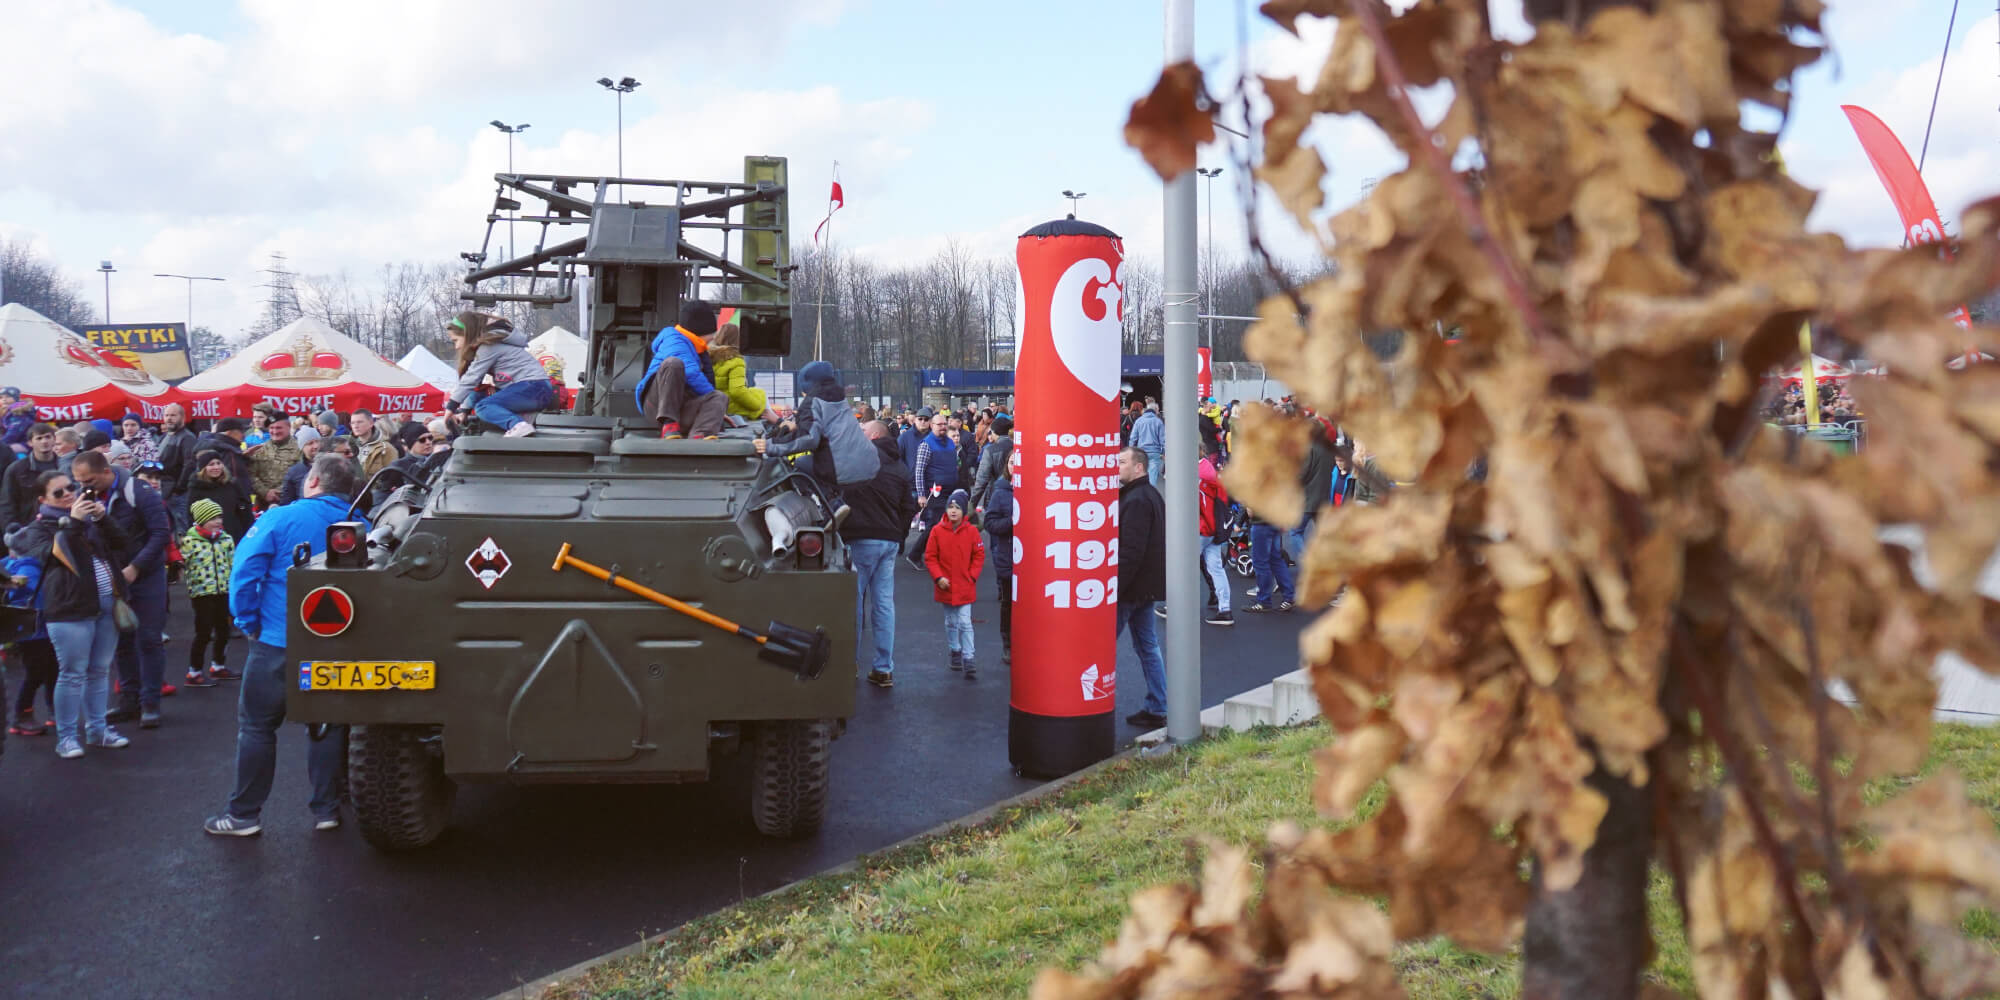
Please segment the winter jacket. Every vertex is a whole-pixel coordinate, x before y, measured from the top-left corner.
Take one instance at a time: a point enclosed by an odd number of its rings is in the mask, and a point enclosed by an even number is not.
[[[36,420],[36,405],[30,401],[21,401],[7,410],[4,416],[4,435],[0,435],[0,444],[4,444],[10,448],[17,446],[25,449],[28,445],[29,433]]]
[[[728,399],[727,414],[755,421],[763,415],[768,406],[765,391],[748,385],[747,362],[734,348],[719,348],[711,353],[722,356],[713,361],[714,384]]]
[[[895,443],[886,438],[869,442],[877,452],[878,464],[876,475],[867,482],[844,487],[841,496],[851,510],[840,528],[841,539],[849,543],[864,539],[883,540],[902,543],[917,512],[909,474],[900,461]]]
[[[941,499],[958,487],[958,474],[956,448],[947,429],[942,433],[934,432],[923,439],[917,448],[913,477],[914,489],[921,495],[926,495],[935,487]]]
[[[996,572],[996,578],[1003,578],[1012,574],[1014,566],[1013,553],[1013,515],[1014,497],[1011,476],[1003,475],[992,484],[988,506],[982,517],[982,526],[992,540],[991,553]]]
[[[19,576],[25,579],[23,586],[7,588],[4,598],[6,605],[19,608],[34,607],[42,573],[39,561],[29,556],[8,556],[0,560],[0,574],[9,577]]]
[[[914,427],[905,427],[899,432],[897,440],[898,451],[902,462],[914,481],[917,453],[923,441],[929,434],[919,434]]]
[[[197,597],[227,594],[236,545],[234,539],[225,531],[212,541],[201,535],[198,529],[191,528],[181,537],[180,546],[184,561],[183,575],[190,597]]]
[[[186,498],[189,505],[198,500],[209,499],[222,506],[224,530],[233,539],[240,541],[250,528],[253,518],[249,497],[242,484],[236,481],[217,482],[205,477],[199,477],[190,486]]]
[[[1314,519],[1321,506],[1329,502],[1332,488],[1332,478],[1335,467],[1333,459],[1332,446],[1321,439],[1315,437],[1308,449],[1305,462],[1300,474],[1300,480],[1304,496],[1304,512],[1302,520],[1308,522]]]
[[[201,436],[187,454],[176,491],[177,495],[184,495],[194,479],[200,472],[198,459],[204,452],[215,451],[222,455],[232,479],[241,482],[250,482],[250,471],[248,462],[243,454],[241,444],[234,439],[217,432],[212,432]]]
[[[1010,436],[996,436],[990,439],[980,454],[970,498],[974,511],[990,511],[993,505],[989,499],[990,493],[998,483],[1010,480],[1009,462],[1014,448],[1014,439]]]
[[[310,463],[302,461],[287,470],[280,490],[279,505],[293,503],[302,497],[303,485],[306,477],[310,471]]]
[[[955,528],[948,517],[939,522],[931,532],[925,550],[925,563],[933,583],[934,601],[949,605],[968,605],[976,600],[977,581],[984,565],[986,549],[979,529],[973,526],[968,518],[961,518]],[[936,582],[941,577],[950,581],[949,589],[937,587]]]
[[[1146,478],[1122,485],[1119,501],[1119,542],[1118,593],[1121,606],[1165,600],[1165,520],[1163,497]]]
[[[1145,452],[1150,456],[1156,457],[1164,454],[1165,445],[1164,436],[1164,422],[1159,414],[1149,409],[1143,412],[1135,419],[1130,432],[1129,446]]]
[[[377,428],[372,429],[371,437],[365,440],[357,438],[357,459],[361,472],[361,477],[364,483],[377,473],[392,464],[400,455],[395,443]]]
[[[490,375],[497,389],[518,381],[549,381],[549,373],[535,356],[527,350],[528,338],[525,331],[512,330],[503,341],[481,344],[459,377],[449,399],[454,408],[467,405],[480,385]]]
[[[974,482],[975,471],[982,454],[981,446],[978,444],[976,432],[970,427],[964,427],[957,436],[956,447],[958,467],[958,482],[962,484],[970,484]]]
[[[1380,504],[1395,485],[1379,469],[1375,459],[1371,457],[1365,460],[1355,469],[1354,476],[1356,483],[1352,498],[1355,502],[1363,504]]]
[[[872,481],[879,467],[878,453],[846,403],[808,397],[801,401],[795,434],[778,431],[769,436],[768,445],[774,454],[812,453],[813,476],[823,483],[845,485]]]
[[[39,506],[39,492],[35,483],[42,473],[60,469],[60,460],[52,454],[47,461],[36,460],[31,452],[21,456],[6,467],[4,474],[0,474],[0,506],[4,506],[7,523],[24,525],[35,517]]]
[[[177,495],[185,478],[186,467],[195,454],[196,434],[184,427],[171,433],[163,431],[157,441],[158,460],[163,468],[162,485]]]
[[[124,580],[114,550],[127,544],[115,520],[107,516],[95,522],[39,516],[16,535],[16,544],[25,554],[37,560],[42,567],[39,603],[44,620],[62,622],[95,620],[102,612],[94,560],[102,559],[109,565],[114,592],[123,595]]]
[[[163,500],[153,488],[137,480],[131,472],[114,466],[115,484],[110,495],[101,499],[107,510],[105,520],[115,522],[124,541],[112,546],[113,555],[120,561],[115,568],[133,567],[141,579],[164,572],[166,552],[173,530]]]
[[[285,577],[293,564],[293,554],[298,544],[307,544],[312,555],[324,554],[328,526],[348,519],[366,521],[358,515],[351,518],[346,514],[351,498],[334,494],[321,494],[265,512],[237,546],[229,584],[230,610],[233,621],[249,638],[283,648],[291,615]]]
[[[1228,536],[1228,511],[1230,503],[1227,492],[1220,480],[1213,456],[1203,456],[1198,465],[1198,497],[1199,501],[1198,518],[1199,529],[1205,538],[1213,542],[1224,542]]]
[[[283,443],[267,442],[248,455],[251,475],[250,481],[254,495],[260,499],[272,491],[282,489],[286,475],[290,468],[304,461],[304,450],[295,437],[288,437]]]
[[[151,431],[142,428],[136,438],[119,438],[131,452],[135,466],[159,460],[159,442]]]
[[[707,355],[706,339],[676,326],[663,329],[652,341],[650,362],[635,392],[638,403],[643,411],[647,388],[664,362],[671,358],[681,360],[687,386],[693,396],[700,396],[715,392],[716,388],[711,379],[713,372],[712,364]]]

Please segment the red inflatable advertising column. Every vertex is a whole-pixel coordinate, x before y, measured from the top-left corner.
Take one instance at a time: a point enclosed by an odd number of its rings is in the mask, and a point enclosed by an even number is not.
[[[1045,223],[1017,240],[1021,324],[1016,381],[1015,513],[1009,757],[1020,773],[1038,777],[1062,776],[1112,755],[1115,733],[1119,425],[1117,399],[1121,377],[1122,240],[1102,227],[1070,219]]]
[[[1197,348],[1197,400],[1206,401],[1214,396],[1211,349],[1206,347]]]

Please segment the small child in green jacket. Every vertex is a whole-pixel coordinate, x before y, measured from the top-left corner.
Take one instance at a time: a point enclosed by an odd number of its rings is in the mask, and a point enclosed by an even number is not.
[[[233,679],[239,675],[225,666],[225,650],[232,630],[228,594],[236,541],[224,529],[222,505],[210,499],[197,499],[188,507],[193,525],[179,543],[185,563],[183,575],[195,611],[195,627],[190,646],[187,684],[192,687],[212,686],[217,680]],[[204,661],[204,652],[213,638],[212,660]]]

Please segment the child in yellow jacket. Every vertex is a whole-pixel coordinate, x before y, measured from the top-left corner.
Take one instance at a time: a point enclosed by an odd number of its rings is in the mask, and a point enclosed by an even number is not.
[[[192,687],[212,686],[217,680],[238,676],[225,665],[225,650],[232,630],[228,594],[236,541],[224,529],[223,510],[215,500],[197,499],[188,507],[193,525],[179,543],[185,563],[183,574],[195,612],[195,629],[190,645],[187,684]],[[204,652],[213,638],[212,660],[204,662]]]

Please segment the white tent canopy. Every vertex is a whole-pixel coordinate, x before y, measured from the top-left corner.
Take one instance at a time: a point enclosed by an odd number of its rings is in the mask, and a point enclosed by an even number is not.
[[[582,384],[581,377],[587,367],[588,349],[586,342],[580,337],[560,326],[551,328],[529,341],[528,350],[549,367],[551,358],[560,366],[564,385],[574,388]]]
[[[27,398],[35,401],[41,419],[67,422],[95,417],[116,418],[129,410],[141,411],[147,420],[159,420],[161,408],[178,398],[172,387],[112,354],[97,349],[87,339],[18,302],[0,306],[0,385],[18,387]]]
[[[301,318],[245,347],[221,363],[189,379],[177,388],[194,403],[196,417],[247,415],[255,404],[267,403],[288,414],[307,414],[324,408],[346,411],[364,407],[378,413],[416,413],[441,409],[444,394],[424,380],[386,360],[344,334],[315,319]]]
[[[448,393],[454,388],[457,382],[457,373],[455,367],[438,358],[424,346],[416,345],[396,364],[403,369]]]

